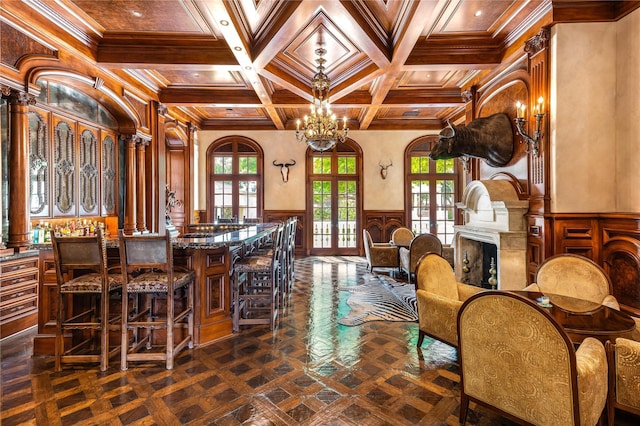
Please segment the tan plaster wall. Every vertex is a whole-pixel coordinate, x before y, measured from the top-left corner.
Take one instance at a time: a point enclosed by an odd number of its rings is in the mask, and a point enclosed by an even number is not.
[[[640,9],[615,23],[558,24],[552,28],[551,131],[551,210],[556,213],[573,212],[622,212],[629,213],[640,212],[640,136]]]
[[[617,58],[617,87],[616,135],[617,147],[616,169],[617,181],[616,190],[618,212],[640,212],[640,9],[620,20],[617,24],[617,42],[619,54]]]
[[[206,152],[212,142],[222,137],[236,135],[248,137],[260,144],[264,151],[265,189],[264,209],[269,210],[304,210],[306,205],[305,182],[305,162],[306,145],[296,141],[294,131],[241,131],[233,132],[211,131],[200,131],[198,135],[199,143],[198,173],[199,181],[198,204],[202,209],[206,208]],[[351,131],[348,136],[359,144],[363,152],[363,209],[368,210],[404,210],[404,150],[412,140],[429,133],[422,131]],[[298,163],[289,169],[289,182],[283,184],[279,168],[272,165],[272,161],[282,162],[293,159]],[[393,161],[393,166],[389,167],[387,177],[384,181],[380,175],[379,161],[386,163]]]
[[[551,106],[550,138],[551,210],[556,213],[569,212],[616,212],[615,174],[610,171],[615,170],[616,145],[615,141],[616,83],[616,29],[614,23],[590,23],[586,24],[560,24],[552,27],[551,50]]]

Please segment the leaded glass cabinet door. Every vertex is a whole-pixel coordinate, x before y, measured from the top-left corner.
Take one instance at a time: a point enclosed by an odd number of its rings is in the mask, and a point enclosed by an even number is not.
[[[50,182],[49,176],[50,172],[50,146],[48,128],[45,118],[41,113],[34,111],[29,111],[29,164],[30,186],[30,198],[29,205],[31,217],[48,217],[50,214],[50,192],[49,188]]]
[[[98,215],[100,203],[99,192],[99,167],[100,163],[97,130],[88,128],[80,127],[79,148],[79,167],[78,171],[79,175],[79,197],[80,215]]]
[[[54,173],[53,177],[54,183],[53,199],[54,215],[59,216],[75,216],[77,204],[75,176],[76,168],[76,153],[75,134],[74,127],[69,123],[60,119],[54,119],[53,140],[53,161]]]
[[[102,215],[115,215],[117,206],[117,168],[118,148],[116,135],[103,134],[102,147]]]
[[[320,255],[356,255],[359,251],[360,208],[361,204],[360,189],[360,154],[347,145],[340,144],[331,151],[322,153],[312,152],[309,156],[309,184],[308,211],[311,216],[308,221],[311,225],[310,253]]]

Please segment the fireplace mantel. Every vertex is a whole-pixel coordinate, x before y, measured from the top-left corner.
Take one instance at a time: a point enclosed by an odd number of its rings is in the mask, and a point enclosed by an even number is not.
[[[469,276],[462,271],[463,259],[466,253],[470,256],[482,256],[481,251],[477,250],[475,242],[487,243],[495,245],[497,249],[497,259],[495,259],[497,268],[498,289],[515,290],[524,288],[527,284],[526,265],[526,243],[527,239],[525,215],[528,210],[529,204],[528,200],[520,200],[514,188],[508,181],[502,180],[472,181],[464,191],[462,202],[456,206],[464,212],[464,225],[454,226],[454,237],[456,277],[459,281],[477,285],[480,283],[469,282]],[[471,264],[476,266],[482,263],[481,259],[469,259]]]

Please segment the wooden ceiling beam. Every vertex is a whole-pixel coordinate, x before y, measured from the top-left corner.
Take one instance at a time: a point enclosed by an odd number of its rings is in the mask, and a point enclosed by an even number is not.
[[[426,2],[412,2],[405,11],[401,21],[406,23],[403,28],[398,28],[398,38],[393,53],[392,60],[387,67],[381,67],[383,72],[376,80],[372,86],[372,107],[363,109],[359,118],[361,130],[367,129],[377,115],[379,107],[384,101],[390,91],[394,86],[399,76],[404,71],[402,69],[414,46],[419,39],[424,27],[424,21],[415,17],[426,16],[430,11],[431,5]],[[417,22],[422,22],[422,26],[417,24]]]
[[[404,64],[408,66],[417,65],[447,65],[449,69],[453,66],[466,65],[477,69],[492,67],[500,64],[504,54],[505,47],[503,42],[490,36],[457,36],[433,34],[428,38],[418,41]]]
[[[188,87],[182,88],[168,87],[160,91],[159,96],[159,101],[164,104],[170,105],[174,104],[187,105],[212,104],[219,105],[234,105],[257,106],[262,106],[261,100],[253,90],[249,90],[204,88],[198,88]]]
[[[97,52],[97,61],[101,66],[109,64],[134,68],[149,67],[153,65],[170,64],[174,65],[185,64],[210,65],[238,65],[238,62],[226,42],[211,36],[160,35],[156,34],[145,35],[141,34],[108,34],[100,41]]]
[[[552,0],[553,12],[553,23],[587,22],[609,22],[618,20],[640,7],[640,1],[596,1],[556,0]]]

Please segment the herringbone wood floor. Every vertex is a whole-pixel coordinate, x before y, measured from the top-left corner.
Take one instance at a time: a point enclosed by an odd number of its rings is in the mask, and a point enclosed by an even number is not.
[[[346,293],[337,290],[338,284],[358,284],[366,273],[364,259],[357,257],[310,257],[296,260],[296,286],[274,332],[263,326],[245,327],[232,337],[208,346],[182,352],[172,372],[152,364],[133,367],[123,373],[115,360],[104,374],[92,366],[54,373],[51,357],[31,357],[32,331],[2,342],[2,409],[0,420],[1,425],[35,424],[40,425],[240,425],[458,425],[459,379],[455,349],[436,341],[425,341],[422,350],[416,350],[417,324],[401,322],[372,322],[356,327],[338,326],[336,320],[347,312]],[[512,425],[509,421],[473,404],[467,425]]]

